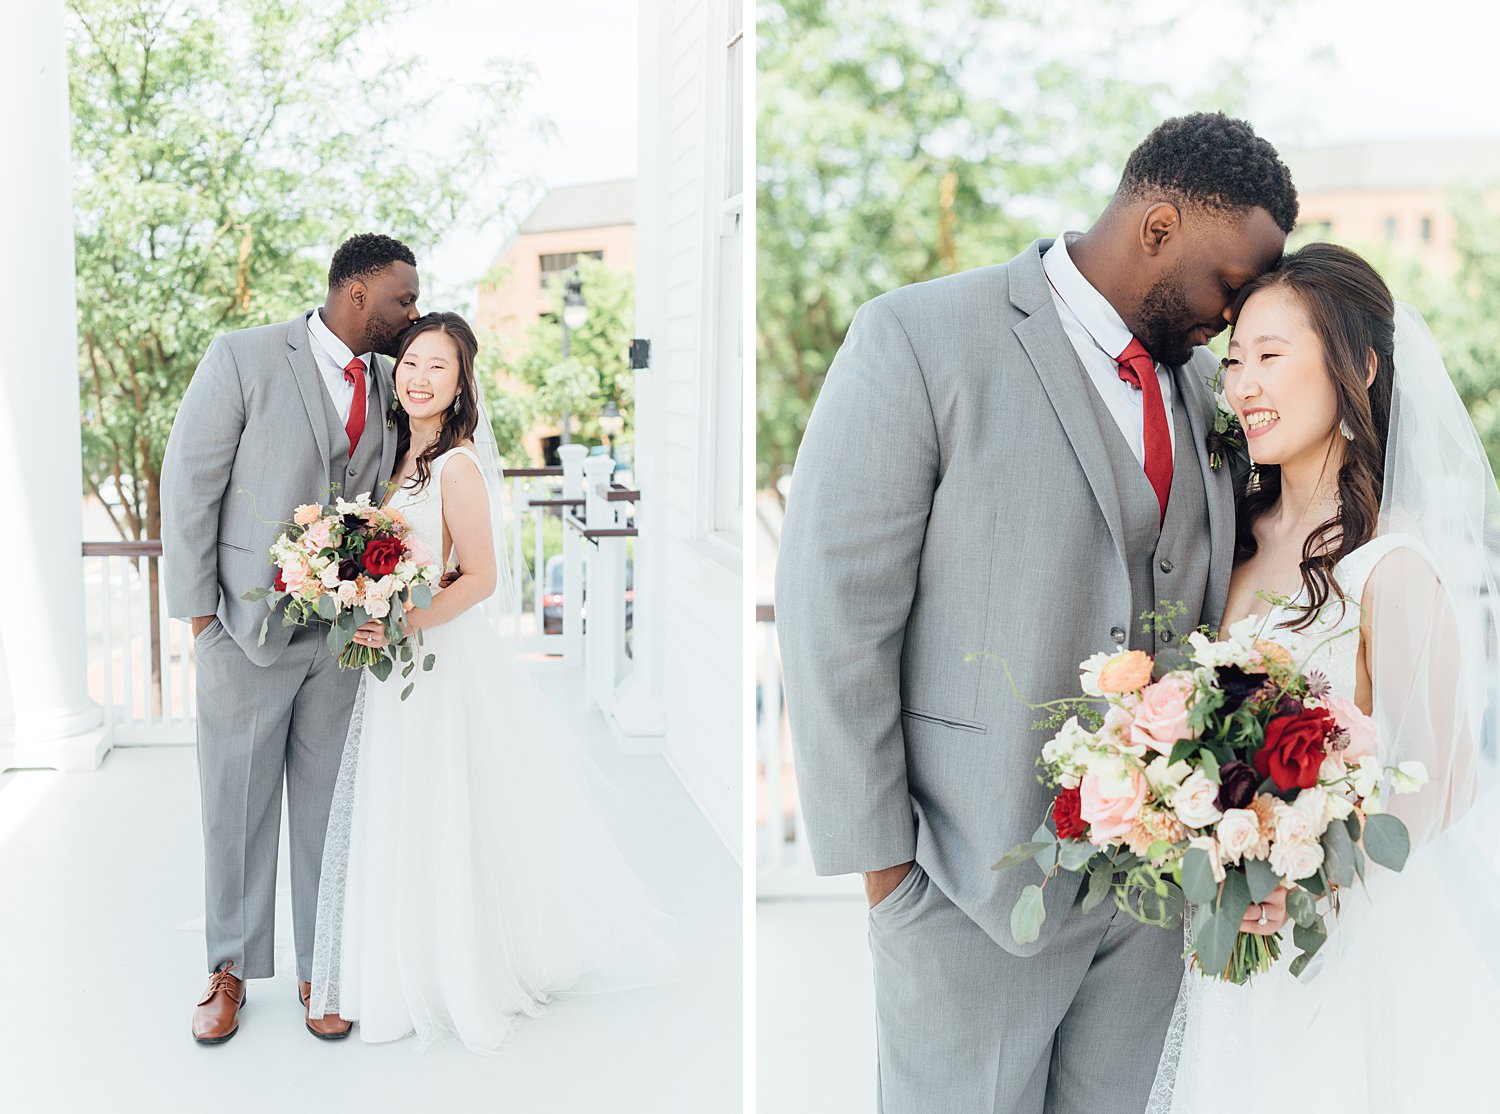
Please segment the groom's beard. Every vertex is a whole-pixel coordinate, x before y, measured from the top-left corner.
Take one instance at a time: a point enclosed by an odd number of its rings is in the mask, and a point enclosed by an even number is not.
[[[366,340],[369,346],[368,351],[394,358],[398,352],[401,337],[409,323],[405,321],[395,323],[373,320],[369,323]]]
[[[1140,339],[1156,361],[1169,366],[1179,366],[1191,359],[1193,348],[1192,333],[1205,324],[1194,320],[1192,312],[1175,281],[1176,273],[1167,273],[1148,290],[1141,305],[1140,316],[1142,335]]]

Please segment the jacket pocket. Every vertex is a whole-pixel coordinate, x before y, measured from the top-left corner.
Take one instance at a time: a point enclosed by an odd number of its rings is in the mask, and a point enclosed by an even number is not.
[[[248,554],[252,552],[249,548],[230,542],[221,539],[218,543],[221,546],[240,552]]]
[[[902,715],[916,720],[954,729],[983,734],[987,733],[987,725],[978,721],[965,720],[903,706],[901,710]]]

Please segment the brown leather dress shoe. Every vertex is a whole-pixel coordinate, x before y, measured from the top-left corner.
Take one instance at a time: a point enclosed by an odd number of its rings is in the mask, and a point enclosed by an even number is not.
[[[240,968],[226,960],[214,971],[204,994],[195,1008],[192,1018],[192,1035],[199,1044],[221,1044],[234,1036],[238,1029],[238,1015],[247,997],[242,980],[231,973]]]
[[[328,1015],[315,1019],[305,1014],[305,1023],[309,1032],[316,1037],[326,1040],[338,1040],[347,1037],[351,1033],[353,1023],[336,1015]],[[305,1010],[308,1008],[312,983],[299,981],[299,998]]]

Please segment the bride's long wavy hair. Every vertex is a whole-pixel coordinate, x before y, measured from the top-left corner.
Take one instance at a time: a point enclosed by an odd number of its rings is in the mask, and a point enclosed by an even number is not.
[[[1277,287],[1297,296],[1322,347],[1325,369],[1334,387],[1339,417],[1353,436],[1347,440],[1335,434],[1344,451],[1337,478],[1339,508],[1335,515],[1310,532],[1303,545],[1300,569],[1306,600],[1301,617],[1282,624],[1292,630],[1305,630],[1334,591],[1341,592],[1332,574],[1336,563],[1375,535],[1381,502],[1394,376],[1394,299],[1382,278],[1364,258],[1338,245],[1318,241],[1286,256],[1276,268],[1240,289],[1231,317],[1236,323],[1242,307],[1255,292]],[[1279,501],[1282,486],[1280,466],[1256,465],[1237,501],[1236,565],[1258,551],[1253,524]],[[1369,353],[1376,355],[1376,376],[1367,388]]]
[[[395,359],[395,369],[399,368],[411,343],[423,333],[437,329],[453,339],[458,357],[459,389],[453,403],[443,414],[440,434],[419,457],[411,485],[414,490],[420,490],[430,479],[431,462],[454,447],[471,440],[479,419],[478,392],[474,369],[478,345],[474,332],[464,318],[453,312],[434,312],[422,316],[403,333]],[[398,471],[410,447],[411,435],[409,417],[397,400],[394,405],[397,434],[396,467]]]

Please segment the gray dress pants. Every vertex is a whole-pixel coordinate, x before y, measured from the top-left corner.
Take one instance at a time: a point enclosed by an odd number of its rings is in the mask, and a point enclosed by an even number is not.
[[[869,940],[874,959],[879,1063],[878,1107],[882,1114],[1141,1114],[1146,1106],[1183,971],[1181,932],[1142,925],[1107,900],[1084,916],[1076,904],[1050,944],[1035,957],[1019,958],[1001,948],[915,865],[896,890],[869,912]]]
[[[284,653],[269,667],[256,666],[215,618],[196,640],[197,747],[205,849],[207,958],[210,971],[226,960],[242,966],[245,979],[273,976],[275,897],[283,783],[288,811],[293,922],[298,979],[310,981],[322,854],[330,807],[359,678],[358,671],[342,670],[327,649],[322,626],[295,631]]]

